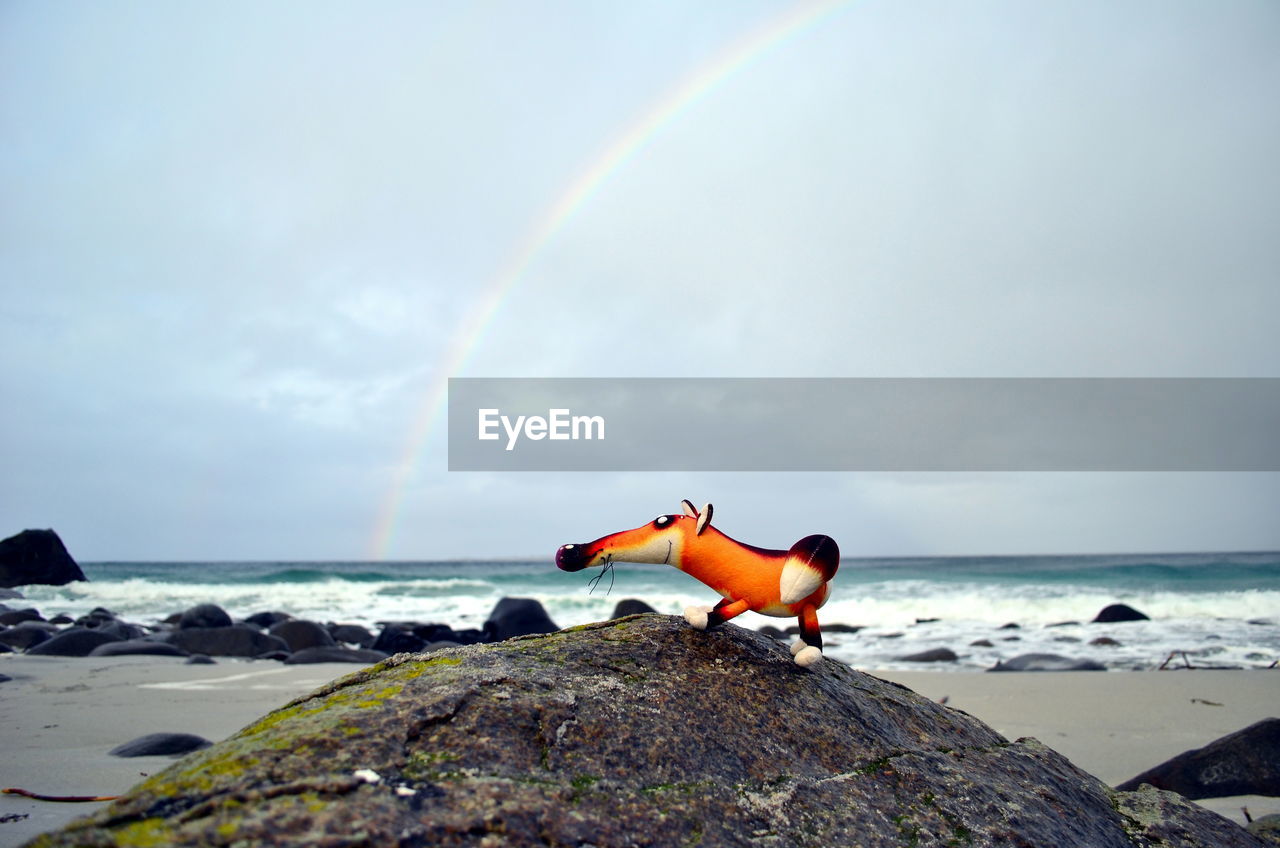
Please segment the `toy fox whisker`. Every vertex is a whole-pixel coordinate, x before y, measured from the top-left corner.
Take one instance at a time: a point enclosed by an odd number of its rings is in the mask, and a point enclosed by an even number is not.
[[[598,585],[607,572],[610,576],[610,585],[606,593],[606,597],[610,594],[614,584],[614,567],[611,559],[607,559],[603,564],[603,570],[589,581],[589,594],[593,594]]]
[[[685,620],[698,630],[717,626],[748,610],[771,616],[799,618],[800,638],[791,650],[796,662],[805,667],[821,658],[822,638],[816,612],[829,598],[831,581],[839,566],[839,546],[827,535],[812,535],[798,541],[787,550],[772,550],[741,544],[711,525],[713,510],[709,503],[700,511],[687,500],[682,502],[683,514],[663,515],[638,528],[614,533],[589,543],[564,545],[556,552],[556,565],[563,571],[577,571],[590,567],[602,567],[610,574],[612,590],[614,561],[668,564],[689,574],[718,592],[724,599],[713,607],[686,607]],[[592,593],[604,576],[604,570],[590,582]]]

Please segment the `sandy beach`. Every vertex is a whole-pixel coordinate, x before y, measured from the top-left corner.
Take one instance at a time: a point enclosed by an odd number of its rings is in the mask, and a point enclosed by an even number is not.
[[[171,757],[118,758],[107,754],[115,745],[157,731],[194,733],[214,741],[227,737],[272,709],[360,666],[343,664],[285,665],[269,661],[221,661],[214,665],[186,665],[181,659],[164,657],[66,658],[11,655],[0,658],[0,672],[13,679],[0,684],[0,730],[4,756],[0,760],[0,785],[49,794],[117,794],[172,763]],[[1033,735],[1107,783],[1114,784],[1187,749],[1197,747],[1275,713],[1280,697],[1280,671],[1226,671],[1026,673],[999,674],[885,671],[876,673],[980,718],[1009,739]],[[96,808],[98,804],[59,804],[8,795],[0,797],[0,817],[27,816],[0,824],[0,846],[13,846]],[[1251,797],[1205,800],[1201,804],[1242,823],[1242,805],[1255,816],[1280,811],[1280,799]]]

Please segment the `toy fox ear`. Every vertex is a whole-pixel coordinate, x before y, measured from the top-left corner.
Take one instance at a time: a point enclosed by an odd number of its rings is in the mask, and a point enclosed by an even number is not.
[[[698,518],[699,514],[692,502],[687,499],[685,499],[680,502],[685,515],[691,518]]]
[[[700,535],[709,526],[712,517],[713,509],[711,503],[705,504],[701,513],[697,518],[696,531],[696,535]]]

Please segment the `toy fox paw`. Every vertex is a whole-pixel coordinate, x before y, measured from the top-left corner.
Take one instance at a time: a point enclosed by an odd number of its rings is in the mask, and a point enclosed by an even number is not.
[[[797,664],[803,667],[806,667],[815,663],[822,658],[822,653],[820,649],[814,646],[805,646],[794,653],[794,659]]]
[[[706,630],[708,623],[708,615],[711,611],[710,607],[700,607],[690,606],[685,608],[684,612],[684,616],[687,622],[694,628],[698,630]]]
[[[790,650],[793,657],[808,646],[802,639],[797,639],[795,643],[791,646]]]

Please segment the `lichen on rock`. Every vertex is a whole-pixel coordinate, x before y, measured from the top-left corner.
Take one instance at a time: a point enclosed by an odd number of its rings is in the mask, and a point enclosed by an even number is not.
[[[1008,741],[974,718],[833,661],[801,669],[778,642],[733,625],[698,633],[674,617],[644,614],[558,632],[422,655],[400,655],[337,680],[143,782],[116,803],[37,840],[40,845],[640,845],[877,846],[932,845],[1256,846],[1243,828],[1191,805],[1112,791],[1036,740]]]

